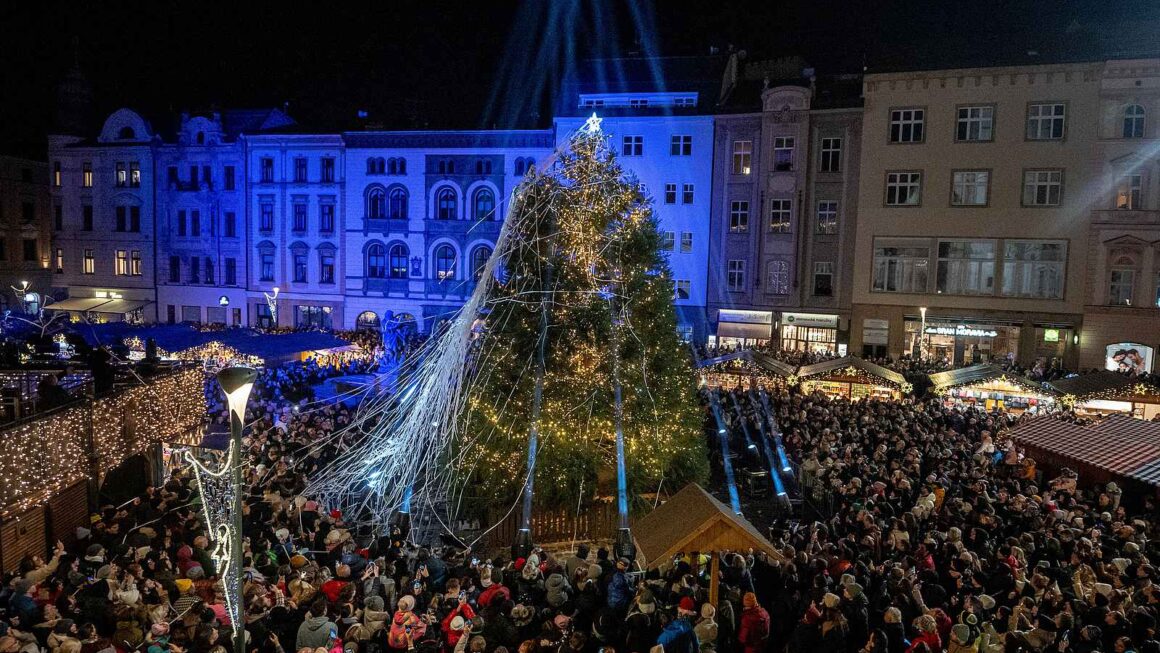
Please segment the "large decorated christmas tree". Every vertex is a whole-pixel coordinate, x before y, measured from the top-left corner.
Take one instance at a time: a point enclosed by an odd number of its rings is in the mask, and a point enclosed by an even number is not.
[[[708,473],[694,376],[687,349],[677,335],[672,278],[660,246],[657,222],[639,184],[619,166],[595,118],[544,169],[532,171],[515,197],[507,219],[512,243],[497,275],[500,280],[489,301],[472,356],[477,362],[456,458],[465,463],[471,485],[462,494],[489,502],[514,499],[526,480],[529,433],[537,426],[539,446],[534,460],[536,505],[558,505],[615,491],[617,384],[622,388],[621,416],[629,497],[702,479]],[[537,384],[543,394],[537,403]]]

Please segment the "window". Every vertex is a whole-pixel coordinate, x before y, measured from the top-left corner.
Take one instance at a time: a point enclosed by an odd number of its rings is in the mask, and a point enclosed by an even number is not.
[[[335,283],[335,255],[333,251],[324,251],[320,253],[320,283],[327,284],[331,284]]]
[[[728,261],[727,266],[727,286],[729,291],[736,292],[744,291],[746,284],[746,261],[741,259],[733,259]]]
[[[924,139],[924,126],[925,110],[920,108],[891,109],[890,118],[890,130],[889,139],[891,143],[921,143]]]
[[[1112,305],[1121,305],[1128,306],[1132,305],[1136,272],[1135,263],[1129,256],[1120,256],[1114,262],[1110,272],[1108,303]]]
[[[454,279],[455,275],[455,252],[451,246],[445,244],[440,246],[436,249],[435,256],[435,278],[441,281]]]
[[[224,190],[228,191],[232,191],[236,189],[236,174],[235,167],[229,165],[224,167]]]
[[[329,307],[305,305],[295,305],[295,326],[299,328],[316,329],[329,329],[331,326],[331,319],[330,315],[331,311]]]
[[[1066,244],[1062,242],[1040,241],[1009,241],[1004,242],[1004,262],[1001,294],[1005,296],[1053,299],[1062,299],[1065,274],[1066,256]]]
[[[833,296],[833,271],[834,267],[832,262],[815,262],[814,267],[814,275],[813,296]]]
[[[1065,124],[1065,105],[1061,103],[1035,103],[1028,106],[1026,137],[1029,140],[1058,140],[1064,138]]]
[[[176,229],[177,236],[182,237],[187,236],[187,216],[185,210],[177,210]]]
[[[407,193],[401,188],[395,188],[390,191],[389,198],[388,215],[390,219],[400,220],[407,219],[408,210],[407,207]]]
[[[964,106],[957,109],[957,118],[955,140],[961,142],[978,142],[991,141],[993,137],[993,126],[994,106]]]
[[[26,201],[21,204],[21,211],[22,219],[24,224],[32,224],[36,219],[36,215],[35,204],[32,202]]]
[[[1057,169],[1053,170],[1028,170],[1024,172],[1023,206],[1057,206],[1061,204],[1062,184],[1062,170]]]
[[[732,165],[732,174],[737,175],[749,175],[751,171],[752,140],[739,140],[733,142]]]
[[[730,207],[730,232],[735,233],[748,232],[749,214],[749,201],[732,201]]]
[[[774,137],[774,167],[775,171],[791,171],[793,168],[793,158],[795,143],[794,137]]]
[[[887,172],[886,206],[916,206],[920,203],[921,181],[921,172]]]
[[[115,167],[115,185],[118,187],[126,187],[128,184],[128,170],[126,164],[123,162],[116,162]]]
[[[167,187],[172,190],[179,189],[180,184],[177,166],[167,166]]]
[[[194,237],[200,237],[200,211],[195,209],[190,211],[190,235]]]
[[[1142,198],[1142,176],[1138,174],[1132,174],[1121,177],[1117,187],[1116,204],[1116,209],[1133,210],[1143,209]]]
[[[675,248],[675,232],[671,231],[661,232],[660,245],[660,250],[672,252]]]
[[[693,232],[681,232],[681,242],[680,247],[681,253],[691,253],[693,249]]]
[[[629,108],[645,108],[649,106],[649,100],[640,98],[629,98]]]
[[[205,257],[204,282],[209,285],[215,285],[215,270],[214,259],[210,257]]]
[[[770,262],[768,269],[768,275],[766,291],[771,294],[778,295],[787,295],[789,291],[789,265],[787,261],[781,260],[775,260]]]
[[[406,159],[401,157],[397,158],[391,158],[388,164],[389,170],[389,174],[394,175],[406,175],[407,172],[406,167]]]
[[[381,279],[386,277],[386,255],[384,246],[380,244],[373,244],[367,249],[366,260],[366,275],[368,278]]]
[[[319,205],[319,228],[321,233],[332,233],[335,229],[335,205],[331,203],[327,202]]]
[[[454,160],[444,160],[438,161],[438,168],[439,174],[447,175],[450,174],[454,174],[455,169]]]
[[[268,157],[262,157],[260,160],[260,181],[263,183],[269,183],[273,182],[274,172],[274,162],[272,158]]]
[[[224,236],[226,237],[233,238],[237,236],[236,225],[236,212],[228,211],[224,213],[223,221],[224,223]]]
[[[26,238],[22,240],[22,253],[24,262],[35,262],[39,259],[38,252],[37,241],[35,238],[31,239]]]
[[[776,234],[788,234],[790,231],[790,220],[793,216],[791,211],[793,206],[793,201],[785,198],[776,198],[769,201],[769,230]]]
[[[83,250],[83,264],[82,273],[86,275],[93,275],[95,272],[95,259],[93,249],[87,248]]]
[[[476,175],[484,175],[491,174],[492,168],[492,164],[490,160],[476,160]]]
[[[55,248],[55,274],[63,274],[64,270],[64,252],[63,248]]]
[[[170,283],[180,283],[180,257],[175,255],[169,256],[168,273],[168,279]]]
[[[53,210],[54,215],[53,219],[54,228],[57,232],[63,230],[63,206],[59,203],[54,203]]]
[[[635,135],[631,136],[623,136],[622,141],[622,156],[643,156],[643,136]]]
[[[190,256],[189,277],[189,283],[200,283],[200,258],[195,256]]]
[[[405,245],[401,244],[395,244],[390,249],[390,278],[395,279],[406,279],[409,275],[409,269],[408,265],[409,251]]]
[[[952,177],[952,191],[951,202],[952,206],[986,206],[988,202],[989,176],[989,171],[954,171]]]
[[[139,162],[134,161],[129,163],[129,185],[132,187],[140,187],[141,183],[141,174]],[[209,177],[207,173],[206,177],[208,181]]]
[[[457,218],[457,197],[455,191],[450,188],[442,188],[437,195],[437,211],[436,218],[440,220],[452,220]]]
[[[487,263],[493,251],[490,247],[481,246],[472,251],[471,259],[472,280],[478,281],[482,278]]]
[[[307,282],[308,276],[308,261],[306,252],[302,251],[298,251],[293,254],[293,281],[303,283]]]
[[[190,189],[195,190],[200,189],[199,176],[199,167],[195,165],[190,167]]]
[[[675,204],[677,197],[677,184],[673,183],[666,183],[664,186],[664,204]]]
[[[260,205],[260,230],[266,232],[273,231],[274,227],[274,209],[272,203],[265,202]]]
[[[819,168],[820,172],[840,172],[841,164],[842,139],[835,137],[821,138],[821,144],[820,163]]]
[[[671,137],[670,155],[675,156],[691,156],[692,152],[692,135],[675,135]]]
[[[115,226],[114,230],[117,232],[125,232],[127,225],[127,207],[123,206],[117,206],[115,209]]]
[[[937,293],[964,295],[990,295],[994,293],[995,260],[995,244],[991,241],[941,241],[938,245],[938,257],[936,283]]]
[[[383,174],[384,170],[384,160],[381,158],[368,158],[366,161],[367,166],[366,170],[366,174],[369,175]]]
[[[831,200],[824,200],[817,203],[817,211],[816,216],[817,220],[816,229],[818,234],[831,235],[837,234],[838,228],[838,202]]]
[[[141,232],[141,208],[138,206],[131,206],[129,209],[129,231],[136,233]]]
[[[118,276],[128,276],[128,251],[123,249],[115,251],[115,259],[114,274]]]
[[[691,280],[685,280],[677,279],[675,282],[675,299],[680,300],[688,300],[691,296]]]
[[[237,284],[237,266],[235,258],[224,258],[224,277],[223,281],[225,285],[233,286]]]
[[[87,188],[93,188],[93,171],[91,162],[86,161],[82,163],[82,187]]]
[[[879,292],[912,293],[927,293],[930,247],[922,244],[897,244],[875,243],[872,290]]]
[[[495,202],[494,195],[490,189],[483,188],[476,191],[474,198],[474,214],[475,220],[494,220],[494,216]]]
[[[62,165],[60,161],[54,161],[53,164],[52,185],[55,187],[62,187]]]
[[[1123,116],[1122,133],[1122,138],[1140,138],[1144,137],[1145,120],[1145,110],[1141,105],[1133,104],[1125,107]]]
[[[520,157],[515,159],[514,166],[514,174],[518,176],[524,175],[529,169],[532,163],[532,159]]]
[[[308,167],[308,162],[306,157],[296,157],[294,160],[294,182],[303,183],[307,181]]]
[[[386,217],[386,192],[381,188],[375,187],[370,190],[367,195],[367,217],[370,219],[382,219]]]
[[[682,204],[692,204],[694,201],[694,184],[682,184]]]
[[[259,281],[274,281],[274,268],[275,256],[273,251],[268,249],[260,251],[260,262]]]
[[[82,205],[82,231],[93,231],[93,206],[88,204]]]

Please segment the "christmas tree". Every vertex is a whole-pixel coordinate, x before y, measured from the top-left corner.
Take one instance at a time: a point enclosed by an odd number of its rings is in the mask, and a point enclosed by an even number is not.
[[[574,504],[578,497],[612,492],[616,461],[616,381],[622,388],[622,422],[629,496],[656,491],[661,483],[673,489],[706,477],[707,467],[694,375],[686,347],[677,335],[671,274],[661,252],[656,220],[639,184],[619,166],[595,118],[562,149],[554,163],[543,170],[533,170],[516,193],[507,220],[511,244],[497,276],[501,279],[488,301],[472,356],[477,365],[455,459],[469,462],[465,494],[490,503],[513,499],[525,484],[529,431],[535,422],[539,436],[534,487],[537,505]],[[536,386],[542,379],[542,395],[536,420]]]

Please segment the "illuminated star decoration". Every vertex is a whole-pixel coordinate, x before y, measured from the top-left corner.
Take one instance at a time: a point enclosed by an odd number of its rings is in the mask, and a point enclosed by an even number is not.
[[[587,120],[582,128],[586,133],[591,134],[597,133],[601,131],[601,127],[602,119],[594,112]]]

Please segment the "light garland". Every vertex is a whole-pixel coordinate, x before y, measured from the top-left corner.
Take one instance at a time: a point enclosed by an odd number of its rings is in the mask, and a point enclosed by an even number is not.
[[[234,598],[240,596],[240,568],[242,552],[232,552],[235,493],[230,473],[235,462],[232,451],[228,452],[219,466],[214,470],[203,463],[187,449],[183,454],[194,470],[194,476],[203,510],[209,525],[209,535],[213,548],[210,554],[215,564],[215,571],[223,585],[227,612],[230,616],[235,638],[239,635],[243,625],[240,606]]]

